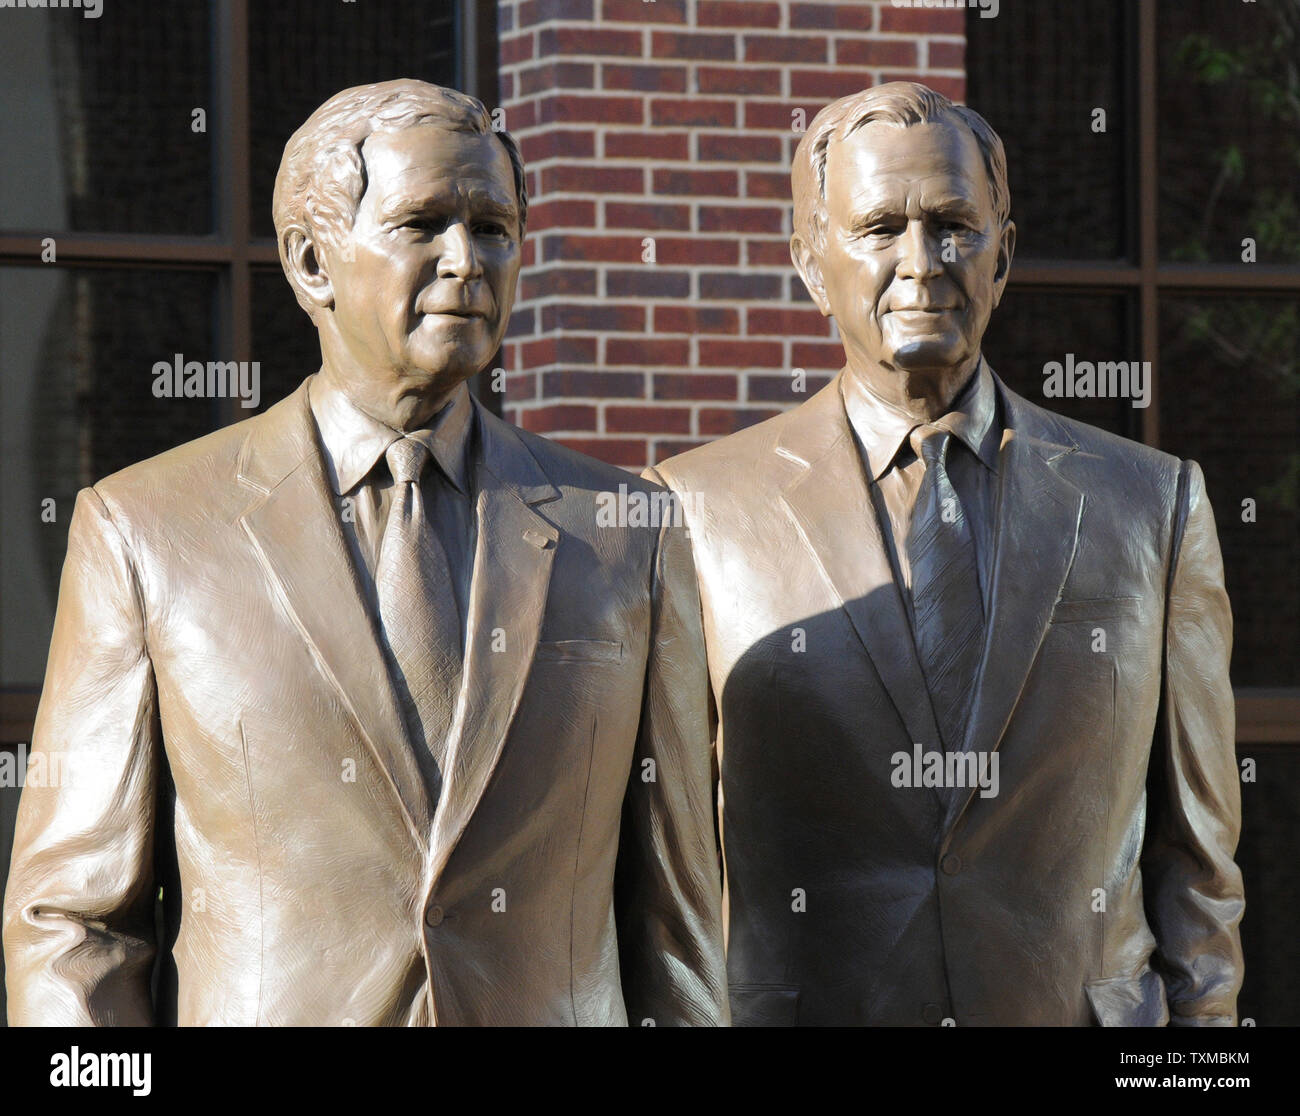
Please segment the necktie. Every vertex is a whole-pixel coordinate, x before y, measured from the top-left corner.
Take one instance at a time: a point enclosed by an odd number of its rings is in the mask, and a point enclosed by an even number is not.
[[[462,667],[461,626],[445,551],[425,517],[419,479],[431,453],[423,443],[404,436],[391,444],[384,455],[395,482],[375,573],[381,623],[396,667],[395,682],[418,755],[436,802],[445,755],[445,741],[453,714]]]
[[[961,749],[983,644],[984,618],[972,532],[946,470],[946,456],[952,434],[929,425],[916,427],[908,437],[924,468],[908,531],[906,542],[912,578],[912,595],[918,653],[944,744],[950,750]]]

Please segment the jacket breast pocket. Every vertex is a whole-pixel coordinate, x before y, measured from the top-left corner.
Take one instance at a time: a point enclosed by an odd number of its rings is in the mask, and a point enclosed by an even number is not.
[[[796,1025],[799,990],[796,985],[776,984],[733,984],[729,988],[733,1027],[756,1026],[781,1027],[792,1027]]]
[[[1169,1017],[1164,982],[1154,970],[1146,968],[1136,977],[1121,977],[1089,982],[1084,987],[1098,1025],[1105,1027],[1159,1027],[1167,1025]]]
[[[616,663],[623,660],[623,643],[616,641],[583,639],[577,640],[543,641],[538,643],[535,657],[535,661],[587,663],[608,662]]]
[[[1057,600],[1051,618],[1053,624],[1139,618],[1141,611],[1141,599],[1137,597],[1112,597],[1104,598]]]

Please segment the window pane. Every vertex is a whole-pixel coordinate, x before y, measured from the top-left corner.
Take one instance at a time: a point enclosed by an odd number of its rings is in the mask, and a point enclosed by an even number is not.
[[[1142,413],[1128,400],[1048,397],[1045,390],[1050,378],[1044,368],[1055,362],[1065,368],[1067,362],[1137,360],[1136,346],[1129,343],[1129,303],[1127,295],[1044,293],[1011,288],[993,314],[984,342],[984,352],[993,368],[1011,388],[1038,405],[1127,437],[1139,437]]]
[[[321,361],[318,334],[307,314],[298,305],[289,284],[280,269],[254,269],[253,276],[252,337],[255,358],[260,362],[262,392],[261,411],[295,391],[304,378],[320,369]]]
[[[1295,792],[1300,783],[1300,750],[1293,745],[1273,746],[1241,745],[1239,754],[1257,759],[1257,781],[1242,783],[1242,832],[1236,860],[1243,873],[1247,902],[1241,929],[1245,975],[1238,1007],[1240,1018],[1253,1018],[1258,1026],[1293,1026],[1300,1022],[1300,971],[1295,962],[1295,928],[1300,917],[1300,860],[1294,853],[1295,834],[1300,833],[1300,799]]]
[[[1115,259],[1126,255],[1124,208],[1124,155],[1134,115],[1124,95],[1122,44],[1129,38],[1127,18],[1118,0],[1084,4],[1002,4],[997,18],[986,19],[973,7],[967,18],[967,103],[981,113],[999,133],[1006,148],[1013,217],[1018,229],[1017,255],[1023,258]],[[1093,130],[1096,109],[1105,110],[1104,131]]]
[[[5,167],[0,179],[0,225],[8,229],[202,235],[213,230],[213,145],[217,126],[210,61],[211,4],[201,0],[161,7],[152,0],[106,0],[99,18],[88,19],[77,9],[16,8],[3,11],[4,66],[0,68],[0,150],[5,151]],[[194,109],[206,110],[206,132],[192,130]]]
[[[1203,468],[1224,555],[1227,586],[1235,618],[1233,680],[1236,686],[1294,686],[1300,676],[1300,432],[1300,306],[1295,299],[1166,297],[1161,303],[1160,424],[1162,447],[1181,457],[1195,459]],[[1243,500],[1253,500],[1253,509],[1243,509]]]
[[[1244,238],[1253,239],[1258,262],[1300,262],[1300,78],[1300,4],[1297,0],[1225,5],[1219,0],[1162,0],[1160,7],[1160,195],[1159,242],[1162,259],[1242,263]]]
[[[19,267],[0,267],[0,459],[5,483],[0,486],[0,597],[6,604],[0,632],[0,686],[38,686],[43,674],[70,516],[77,490],[112,472],[217,427],[219,402],[202,398],[161,398],[154,396],[154,362],[213,359],[215,276],[209,272]]]
[[[274,236],[271,208],[274,180],[286,140],[322,102],[345,87],[408,76],[451,87],[456,81],[454,8],[447,3],[413,5],[407,0],[366,0],[362,3],[321,3],[317,0],[290,0],[282,3],[250,5],[249,19],[253,229],[256,236]]]

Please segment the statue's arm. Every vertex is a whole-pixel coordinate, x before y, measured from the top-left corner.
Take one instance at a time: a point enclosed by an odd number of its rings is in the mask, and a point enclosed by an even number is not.
[[[132,554],[98,492],[87,488],[79,494],[73,514],[43,692],[35,726],[26,784],[21,796],[5,900],[4,941],[9,1023],[19,1025],[135,1025],[151,1023],[150,977],[155,948],[153,924],[155,795],[161,744],[154,676],[146,645],[142,598]]]
[[[1184,461],[1180,474],[1175,539],[1166,615],[1164,691],[1148,776],[1148,817],[1142,867],[1146,911],[1157,941],[1156,964],[1165,980],[1171,1025],[1233,1025],[1236,1021],[1236,1001],[1243,969],[1238,926],[1244,907],[1242,876],[1233,859],[1240,831],[1240,786],[1235,751],[1235,706],[1229,676],[1232,624],[1215,524],[1199,465]]]
[[[713,806],[712,750],[709,730],[708,681],[695,572],[684,527],[666,522],[660,529],[652,589],[652,626],[638,742],[625,803],[616,890],[622,978],[630,1025],[727,1025],[729,1021],[722,928],[721,895]]]

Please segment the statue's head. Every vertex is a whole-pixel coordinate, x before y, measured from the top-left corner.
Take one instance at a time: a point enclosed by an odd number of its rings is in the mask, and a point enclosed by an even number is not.
[[[480,101],[453,90],[415,80],[395,80],[343,90],[321,105],[288,141],[276,179],[273,209],[281,262],[298,300],[318,328],[326,364],[344,377],[382,383],[398,394],[440,395],[487,365],[502,341],[515,294],[527,208],[523,164],[515,143],[505,132],[493,132],[491,119]]]
[[[975,367],[989,317],[1005,288],[1015,244],[1003,144],[981,115],[920,84],[894,81],[842,99],[819,111],[797,149],[793,169],[794,225],[792,259],[821,313],[835,318],[852,369],[874,367],[918,381],[963,378]]]

